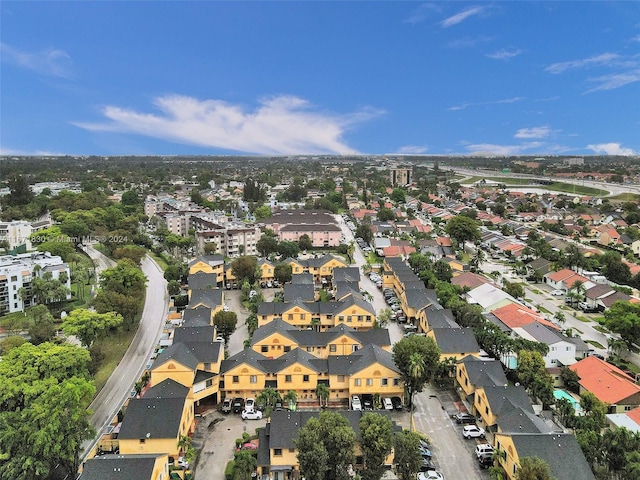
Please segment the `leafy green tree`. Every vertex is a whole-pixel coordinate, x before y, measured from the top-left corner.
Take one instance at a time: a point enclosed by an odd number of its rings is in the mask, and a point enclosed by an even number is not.
[[[257,460],[250,450],[241,450],[234,455],[235,459],[235,471],[236,471],[238,480],[250,480],[253,472],[255,472],[257,465]]]
[[[178,281],[174,280],[172,280],[168,282],[167,287],[168,294],[171,296],[175,296],[180,294],[181,290],[181,285]]]
[[[316,419],[311,419],[300,429],[298,438],[302,435],[307,435],[307,430],[315,430],[317,435],[308,434],[316,439],[320,439],[327,453],[326,468],[324,479],[328,480],[349,480],[348,467],[354,463],[355,434],[347,419],[338,413],[330,411],[322,411]],[[307,458],[307,452],[301,451],[299,446],[299,458]],[[314,474],[319,471],[319,465],[312,469]],[[301,461],[301,470],[305,472],[302,467]]]
[[[164,272],[163,276],[168,282],[173,281],[184,282],[188,272],[188,266],[184,263],[174,264],[168,265]]]
[[[262,257],[266,257],[270,254],[278,251],[278,242],[277,238],[271,235],[263,234],[256,244],[256,248]]]
[[[67,335],[73,335],[77,337],[84,346],[90,347],[95,340],[104,336],[109,331],[117,328],[122,324],[123,320],[122,316],[116,312],[103,313],[99,313],[84,309],[75,309],[65,319],[61,327],[62,331]]]
[[[551,474],[550,468],[547,462],[537,457],[522,457],[520,460],[520,467],[517,471],[517,476],[518,480],[557,480]]]
[[[29,318],[29,335],[31,343],[35,345],[49,341],[55,337],[55,330],[54,319],[49,310],[43,305],[38,305],[28,309],[27,314]]]
[[[635,342],[640,344],[640,305],[628,302],[621,301],[617,301],[608,309],[604,312],[605,322],[605,326],[610,330],[619,334],[626,343],[629,350]]]
[[[377,215],[377,219],[382,222],[387,221],[391,221],[396,220],[396,216],[394,212],[390,209],[385,207],[383,207],[378,210]]]
[[[55,466],[61,464],[71,472],[77,471],[82,442],[94,435],[89,423],[87,408],[95,392],[88,374],[89,354],[86,349],[67,344],[57,345],[46,343],[36,346],[26,343],[3,356],[0,366],[0,377],[4,379],[0,384],[0,456],[3,460],[0,479],[45,480]]]
[[[240,282],[247,280],[251,284],[255,283],[256,279],[257,259],[252,256],[240,256],[231,263],[231,268],[233,276]]]
[[[103,290],[128,295],[139,295],[143,292],[147,279],[138,266],[129,259],[123,259],[118,261],[115,267],[109,268],[103,271],[100,276],[100,286]]]
[[[28,183],[23,175],[15,175],[8,180],[9,193],[3,203],[9,206],[21,206],[26,205],[33,201],[34,195]]]
[[[291,281],[292,277],[292,265],[285,263],[278,263],[274,268],[274,277],[282,286],[286,283]]]
[[[123,317],[123,327],[129,331],[135,324],[136,320],[141,308],[141,294],[134,295],[133,292],[126,294],[100,289],[94,298],[92,302],[97,312],[103,314],[111,312],[116,312]],[[179,302],[175,299],[176,307]]]
[[[386,328],[391,320],[392,314],[391,310],[388,308],[382,308],[378,313],[374,322],[374,328]]]
[[[135,245],[127,245],[114,249],[112,253],[113,258],[117,260],[127,258],[137,265],[140,265],[142,260],[146,254],[146,249]]]
[[[293,258],[297,257],[300,251],[300,248],[296,242],[286,241],[286,240],[279,243],[277,251],[285,258]]]
[[[361,224],[356,228],[355,235],[357,237],[361,237],[366,243],[370,243],[373,239],[373,233],[372,233],[370,225],[365,224]]]
[[[303,234],[298,241],[298,245],[301,251],[302,250],[311,250],[313,247],[311,238],[307,234]]]
[[[380,480],[386,469],[385,464],[386,458],[390,455],[393,444],[393,424],[389,418],[376,413],[369,412],[362,416],[359,423],[360,447],[362,452],[364,464],[364,468],[361,474],[363,480]]]
[[[573,393],[579,394],[580,386],[579,382],[580,378],[577,373],[569,368],[570,367],[562,366],[560,373],[560,377],[566,389]]]
[[[421,392],[425,384],[429,382],[433,376],[440,358],[440,351],[434,339],[430,337],[414,336],[402,339],[393,346],[393,361],[397,366],[401,373],[402,378],[409,391],[411,401],[413,394]],[[420,359],[424,366],[420,367],[417,359]]]
[[[504,282],[503,291],[508,294],[515,298],[524,298],[525,292],[523,287],[521,284],[514,282],[510,282],[505,280]]]
[[[311,417],[299,432],[298,438],[295,442],[297,450],[297,457],[300,467],[301,474],[308,480],[324,480],[327,473],[329,461],[329,455],[323,441],[322,430],[319,419]]]
[[[215,314],[213,319],[213,323],[217,328],[218,334],[223,336],[223,337],[228,344],[230,336],[236,328],[237,320],[237,313],[229,311],[228,312],[220,311]]]
[[[405,201],[405,193],[402,189],[398,188],[394,188],[391,194],[390,195],[390,199],[395,202],[397,203],[401,202],[404,203]]]
[[[445,232],[460,246],[467,242],[475,242],[480,240],[480,233],[477,222],[469,217],[458,215],[448,220],[445,226]]]
[[[319,399],[320,407],[328,406],[328,401],[330,397],[330,390],[328,386],[324,383],[318,383],[316,387],[316,395]]]
[[[417,433],[408,430],[404,430],[395,434],[394,441],[394,461],[396,465],[396,470],[399,475],[401,480],[414,480],[422,464],[422,458],[419,450],[420,438]]]
[[[272,213],[270,207],[267,205],[263,205],[255,209],[254,213],[256,220],[259,220],[271,217]]]
[[[451,267],[448,263],[441,259],[437,261],[433,264],[433,272],[438,280],[442,282],[449,282],[453,276]]]
[[[12,335],[7,337],[0,340],[0,351],[2,355],[6,355],[13,349],[21,346],[25,343],[27,343],[27,340],[21,336],[17,335]]]

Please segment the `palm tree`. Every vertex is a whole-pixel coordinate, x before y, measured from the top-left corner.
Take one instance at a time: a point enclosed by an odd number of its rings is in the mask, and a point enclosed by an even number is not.
[[[286,401],[289,405],[289,409],[295,411],[296,407],[296,404],[298,396],[296,392],[292,390],[289,390],[284,396],[282,401]]]
[[[424,375],[426,366],[423,357],[417,352],[415,352],[410,355],[409,360],[409,373],[411,378],[414,382],[418,381]],[[415,392],[413,388],[411,388],[410,395],[410,406],[413,407],[413,396]]]
[[[319,398],[320,408],[323,408],[323,401],[324,403],[324,407],[328,406],[328,402],[330,395],[330,391],[328,387],[325,383],[318,383],[316,389],[316,396]]]
[[[553,318],[561,325],[563,325],[565,323],[566,319],[564,314],[562,311],[559,310],[554,314]]]
[[[582,301],[584,298],[584,293],[586,292],[586,288],[583,281],[578,280],[576,281],[575,281],[571,287],[570,291],[572,291],[576,293],[576,297],[578,298],[578,301]]]
[[[485,262],[486,256],[483,250],[476,246],[476,250],[474,255],[470,260],[470,265],[473,270],[477,272],[480,268],[481,264]]]
[[[619,357],[622,357],[624,352],[625,353],[629,350],[626,342],[621,339],[612,339],[608,341],[608,348],[611,352]]]

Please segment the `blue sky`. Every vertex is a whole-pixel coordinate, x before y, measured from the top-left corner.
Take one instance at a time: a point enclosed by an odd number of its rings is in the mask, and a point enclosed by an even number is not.
[[[640,155],[640,2],[578,2],[570,1],[446,2],[378,1],[216,2],[212,1],[18,2],[3,0],[0,4],[0,154],[143,155],[152,154],[375,154],[394,153],[453,154],[578,155],[607,154]]]

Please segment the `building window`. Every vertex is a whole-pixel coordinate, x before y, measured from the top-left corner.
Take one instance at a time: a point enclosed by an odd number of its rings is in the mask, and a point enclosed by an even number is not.
[[[303,382],[309,382],[309,375],[303,375]]]
[[[330,352],[336,352],[337,350],[337,345],[333,344],[331,344],[330,347]]]
[[[284,351],[285,353],[290,351],[291,350],[291,346],[284,346]]]
[[[293,320],[293,314],[288,314],[288,320]]]
[[[344,322],[344,316],[339,316],[338,319],[340,322]]]
[[[312,352],[314,351],[314,347],[312,346],[308,347],[307,348],[307,352]]]
[[[205,362],[204,365],[204,369],[207,371],[211,370],[211,363],[209,363]]]
[[[354,382],[355,386],[361,386],[361,379],[357,378]]]
[[[261,352],[263,353],[267,353],[269,349],[270,348],[266,345],[262,345],[264,346],[261,346]]]
[[[303,322],[305,319],[305,314],[300,314],[300,318]]]
[[[388,384],[388,379],[386,378],[381,378],[381,386],[387,386]]]
[[[213,381],[214,380],[210,379],[206,381],[206,387],[209,388],[213,385]]]
[[[338,375],[338,381],[340,382],[344,382],[345,380],[345,375]]]
[[[360,322],[362,322],[364,317],[363,315],[358,315],[357,317],[357,321]]]
[[[286,383],[290,383],[292,380],[292,379],[291,375],[285,375],[285,381]]]
[[[257,376],[255,375],[251,375],[250,378],[250,383],[254,384],[257,383]]]
[[[274,456],[282,456],[282,449],[276,448],[278,449],[274,449]]]
[[[393,385],[395,386],[399,386],[400,384],[400,379],[398,378],[394,378],[393,381]]]
[[[372,386],[373,384],[373,379],[369,378],[367,378],[366,381],[366,385],[368,386]]]
[[[347,323],[351,323],[352,322],[352,318],[351,316],[347,316]]]

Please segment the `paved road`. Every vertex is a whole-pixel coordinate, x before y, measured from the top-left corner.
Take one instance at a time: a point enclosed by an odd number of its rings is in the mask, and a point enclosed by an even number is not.
[[[134,384],[141,376],[148,360],[151,356],[154,347],[158,340],[168,314],[168,295],[166,289],[166,281],[163,277],[163,272],[155,262],[147,256],[142,263],[142,270],[148,279],[144,308],[138,329],[126,353],[102,389],[96,396],[89,408],[93,411],[90,422],[99,435],[116,414],[132,390]],[[85,454],[90,450],[97,440],[83,444]],[[107,263],[105,259],[100,257],[98,261],[101,265]],[[92,258],[97,254],[92,252]]]

